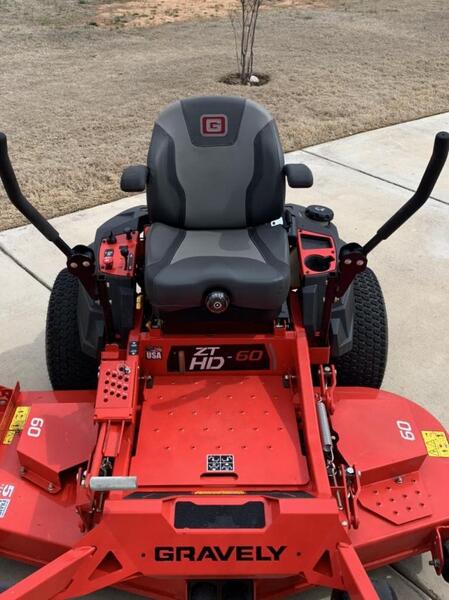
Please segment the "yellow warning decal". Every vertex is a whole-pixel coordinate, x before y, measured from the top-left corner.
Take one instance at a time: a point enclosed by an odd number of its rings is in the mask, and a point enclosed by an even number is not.
[[[446,435],[445,431],[421,431],[423,439],[427,449],[428,455],[434,457],[440,457],[449,458],[449,442]]]
[[[21,406],[16,408],[8,430],[5,435],[3,439],[3,444],[7,445],[11,444],[14,438],[15,433],[21,431],[24,427],[30,411],[31,407],[25,406]]]
[[[9,430],[5,435],[3,440],[3,444],[6,445],[7,445],[11,444],[13,440],[15,435],[15,431],[11,430]]]
[[[29,414],[31,407],[25,406],[21,406],[16,408],[15,412],[10,425],[9,429],[15,431],[20,431],[23,429]]]

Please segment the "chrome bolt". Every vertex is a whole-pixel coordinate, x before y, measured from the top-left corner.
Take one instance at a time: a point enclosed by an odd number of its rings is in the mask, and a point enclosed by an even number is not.
[[[19,472],[20,476],[24,476],[26,472],[26,468],[23,466],[21,466],[19,470]]]
[[[429,561],[429,565],[432,566],[433,566],[437,569],[439,569],[441,567],[441,563],[439,559],[433,559]]]
[[[48,492],[50,492],[54,491],[54,485],[51,483],[49,483],[47,488]]]
[[[353,467],[347,467],[346,470],[347,475],[350,475],[351,476],[355,474],[355,471]]]
[[[360,259],[356,261],[356,265],[359,266],[363,266],[364,264],[364,260]]]
[[[344,520],[341,522],[342,526],[347,527],[348,525],[348,521],[346,520]]]
[[[85,260],[85,261],[82,262],[82,266],[86,268],[90,267],[91,265],[90,261]]]
[[[78,268],[78,263],[74,262],[71,262],[69,265],[71,269],[75,269]]]
[[[400,484],[404,483],[403,482],[403,478],[400,476],[399,476],[394,479],[395,483]]]
[[[352,263],[352,260],[349,258],[348,258],[344,260],[344,264],[349,265],[353,264]]]

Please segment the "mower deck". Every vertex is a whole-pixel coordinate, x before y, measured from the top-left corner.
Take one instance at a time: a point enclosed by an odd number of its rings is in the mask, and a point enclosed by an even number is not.
[[[341,588],[342,582],[347,589],[360,589],[364,599],[374,598],[364,568],[374,568],[426,550],[434,551],[449,519],[444,495],[449,486],[448,447],[444,440],[442,426],[424,409],[401,397],[381,391],[358,388],[338,388],[333,391],[332,426],[343,461],[356,468],[352,479],[346,474],[344,486],[331,486],[314,476],[313,465],[307,463],[304,450],[320,441],[315,433],[301,428],[301,415],[314,408],[318,387],[302,398],[277,375],[209,375],[187,374],[174,376],[156,376],[142,394],[134,447],[128,452],[126,427],[122,429],[115,466],[120,465],[122,475],[137,476],[138,486],[133,492],[111,491],[102,506],[102,516],[89,515],[97,524],[86,534],[80,528],[83,500],[77,481],[83,476],[77,465],[86,464],[95,442],[96,427],[91,426],[93,392],[27,392],[3,390],[3,443],[0,450],[0,477],[3,493],[1,527],[2,555],[36,564],[51,563],[5,593],[5,598],[71,598],[114,584],[152,598],[185,598],[187,581],[206,577],[214,580],[255,578],[257,598],[274,598],[317,585]],[[118,442],[111,429],[102,439],[101,423],[98,431],[105,449]],[[26,420],[26,430],[18,434],[24,423],[19,407],[31,407]],[[59,594],[42,595],[48,584]],[[97,394],[96,419],[101,419]],[[36,435],[42,421],[46,426]]]

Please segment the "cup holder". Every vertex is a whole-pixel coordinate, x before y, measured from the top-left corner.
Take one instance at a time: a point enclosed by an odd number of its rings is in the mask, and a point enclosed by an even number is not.
[[[333,256],[323,256],[315,254],[307,256],[304,262],[307,268],[312,271],[319,272],[324,272],[328,270],[333,259]]]

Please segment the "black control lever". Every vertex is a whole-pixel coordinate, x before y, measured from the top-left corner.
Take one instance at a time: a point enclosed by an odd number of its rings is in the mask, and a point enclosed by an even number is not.
[[[325,298],[322,312],[321,325],[318,339],[319,343],[328,344],[329,330],[333,304],[337,298],[341,298],[352,283],[356,275],[364,271],[367,265],[367,255],[382,241],[387,239],[410,218],[413,214],[419,210],[429,198],[445,164],[449,153],[449,132],[439,132],[435,138],[433,153],[417,190],[407,203],[400,208],[376,233],[363,247],[356,243],[350,243],[341,247],[339,255],[338,272],[328,279]]]
[[[372,251],[380,242],[387,239],[415,213],[420,209],[429,198],[444,166],[449,152],[449,133],[444,131],[438,133],[435,138],[433,153],[420,183],[415,193],[410,200],[397,211],[377,232],[363,247],[363,251],[365,255]]]
[[[38,229],[48,240],[54,244],[68,257],[72,254],[72,250],[60,237],[58,232],[40,213],[36,208],[32,206],[22,193],[13,168],[9,158],[7,142],[7,138],[5,134],[0,132],[0,176],[6,192],[12,204],[24,215],[26,219]]]
[[[7,194],[11,202],[41,234],[63,252],[67,259],[67,269],[78,278],[91,297],[97,298],[94,275],[95,267],[95,257],[91,248],[83,245],[78,245],[72,248],[60,237],[59,233],[24,196],[19,185],[9,157],[6,134],[0,132],[0,176]]]
[[[6,134],[0,132],[0,176],[7,194],[11,202],[40,233],[57,247],[67,257],[67,268],[73,275],[77,277],[90,296],[94,299],[99,299],[103,309],[105,319],[106,337],[109,341],[113,341],[114,337],[112,326],[112,317],[110,304],[107,295],[107,288],[104,284],[99,286],[95,276],[95,259],[94,252],[88,246],[78,245],[72,248],[60,237],[59,233],[24,196],[21,190],[9,157]]]

